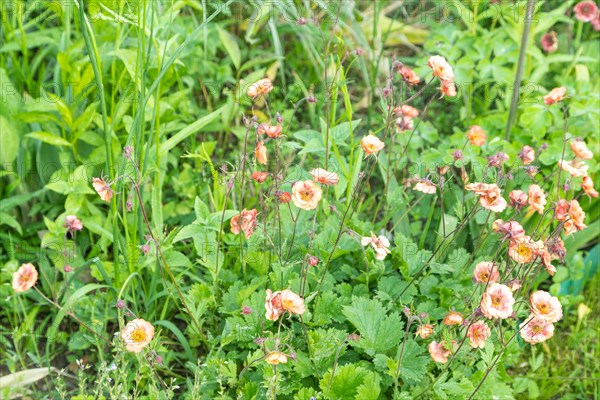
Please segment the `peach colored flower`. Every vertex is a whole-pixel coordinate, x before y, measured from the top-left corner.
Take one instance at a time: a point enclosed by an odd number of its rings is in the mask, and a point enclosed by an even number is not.
[[[554,275],[556,271],[556,267],[553,266],[551,262],[554,260],[559,258],[558,256],[552,253],[545,247],[543,250],[541,255],[542,263],[546,269],[548,273],[552,276]]]
[[[360,145],[367,155],[375,154],[384,148],[385,144],[375,136],[370,134],[361,139]]]
[[[290,290],[286,289],[281,292],[281,306],[283,310],[288,311],[293,314],[301,315],[305,313],[305,308],[304,299]]]
[[[594,18],[591,22],[592,25],[595,31],[600,31],[600,9],[596,14]]]
[[[577,19],[583,22],[589,22],[593,21],[596,16],[598,9],[594,1],[586,0],[587,1],[582,1],[577,4],[574,8],[575,15]]]
[[[528,195],[522,191],[520,190],[514,190],[509,193],[510,206],[516,209],[519,209],[523,207],[528,204]]]
[[[443,321],[444,324],[448,326],[457,325],[461,325],[464,321],[464,320],[463,316],[459,313],[455,311],[450,311],[445,317]]]
[[[12,287],[15,293],[23,292],[29,289],[35,285],[38,279],[38,273],[34,265],[30,263],[25,263],[13,274]]]
[[[261,123],[257,128],[257,133],[260,134],[266,134],[268,137],[273,138],[277,138],[281,135],[282,131],[282,126],[278,124],[279,125],[276,125],[272,126],[267,123]]]
[[[457,94],[456,86],[454,82],[450,81],[443,81],[442,80],[440,89],[445,96],[450,97],[455,97]]]
[[[564,87],[559,87],[551,90],[547,95],[543,97],[545,104],[550,105],[561,101],[565,98],[566,92],[566,88]]]
[[[247,91],[247,95],[253,99],[259,96],[268,94],[273,88],[272,81],[268,78],[264,78],[254,83],[249,87]]]
[[[482,146],[485,142],[486,140],[486,136],[485,132],[481,127],[477,125],[472,125],[467,133],[467,137],[472,145],[478,146]]]
[[[433,341],[429,344],[428,348],[430,355],[434,361],[440,363],[444,364],[448,361],[448,357],[452,355],[452,351],[445,348],[443,343],[439,343],[435,341]],[[453,341],[453,345],[456,343]]]
[[[313,181],[326,185],[336,185],[339,180],[338,174],[334,172],[330,172],[321,168],[311,169],[310,173],[313,177]]]
[[[277,197],[281,203],[286,204],[290,202],[291,200],[291,194],[288,192],[280,192]]]
[[[399,133],[414,129],[414,123],[412,118],[407,116],[403,116],[396,119],[396,131]]]
[[[497,233],[501,234],[503,237],[503,239],[507,239],[512,241],[516,241],[522,239],[525,233],[524,229],[518,222],[514,221],[505,222],[500,219],[496,219],[492,225],[492,229]]]
[[[231,232],[237,235],[243,230],[246,240],[250,238],[257,223],[257,219],[256,219],[258,211],[256,209],[248,210],[244,209],[241,213],[232,217],[230,222],[230,226]]]
[[[564,160],[559,160],[558,164],[560,168],[571,174],[574,177],[581,177],[586,176],[589,167],[585,164],[576,159],[569,162],[565,162]]]
[[[576,199],[574,199],[568,202],[568,217],[564,223],[564,231],[567,235],[587,228],[587,225],[585,225],[584,220],[586,215]]]
[[[507,203],[505,199],[501,196],[499,187],[495,184],[475,183],[465,185],[465,189],[469,191],[473,191],[480,196],[480,205],[484,208],[496,212],[501,212],[507,207]]]
[[[288,362],[288,358],[284,353],[277,351],[271,351],[265,358],[265,360],[268,364],[273,365],[277,365],[280,363],[284,364]]]
[[[555,236],[557,237],[552,237],[547,240],[545,244],[547,251],[551,254],[553,259],[559,259],[563,262],[566,255],[566,250],[564,242],[559,236]]]
[[[476,266],[474,270],[474,277],[475,281],[482,283],[492,283],[496,282],[499,278],[499,273],[497,265],[492,262],[482,261],[484,262],[479,262]]]
[[[266,293],[265,307],[266,311],[265,317],[269,320],[276,321],[279,317],[279,316],[285,312],[282,306],[281,291],[273,292],[267,288]]]
[[[582,184],[582,188],[587,195],[592,197],[597,198],[599,193],[594,188],[594,184],[592,179],[588,176],[584,176],[583,179]]]
[[[419,115],[419,111],[415,108],[411,106],[407,105],[400,105],[402,106],[398,106],[393,109],[393,113],[398,117],[407,116],[405,117],[413,118],[417,117]]]
[[[82,230],[83,226],[82,222],[75,216],[73,215],[68,215],[67,217],[66,215],[64,227],[70,232],[78,231]]]
[[[256,145],[255,152],[255,156],[259,164],[267,164],[268,160],[268,155],[266,146],[264,146],[264,141],[258,141]]]
[[[137,353],[141,352],[144,347],[145,347],[150,343],[154,336],[155,330],[152,324],[142,319],[135,319],[128,322],[125,327],[121,331],[121,337],[125,343],[127,351]]]
[[[411,85],[415,85],[419,83],[421,81],[417,74],[411,69],[403,65],[399,67],[398,72],[401,76],[402,74],[403,79],[407,84]]]
[[[416,332],[416,336],[418,336],[422,339],[425,339],[434,333],[434,326],[431,324],[423,324],[418,327]]]
[[[586,160],[594,158],[593,157],[593,152],[588,149],[586,144],[584,141],[580,140],[573,140],[575,141],[571,141],[570,146],[576,157]]]
[[[376,254],[376,259],[380,260],[384,260],[387,255],[391,253],[389,249],[390,243],[388,239],[385,236],[381,235],[378,237],[371,231],[371,237],[362,237],[361,241],[361,245],[364,246],[371,244],[375,250]]]
[[[559,221],[565,221],[569,215],[570,203],[564,199],[559,199],[559,200],[556,205],[555,210],[555,218]]]
[[[530,299],[532,314],[539,318],[544,319],[552,323],[559,321],[563,317],[562,306],[557,297],[552,296],[547,291],[539,290],[531,294]]]
[[[103,179],[94,177],[92,183],[94,188],[102,200],[106,202],[110,202],[114,192],[111,188],[110,184]]]
[[[264,182],[267,178],[268,177],[268,173],[267,172],[255,171],[252,174],[252,179],[259,183],[260,183]]]
[[[545,194],[543,190],[536,184],[531,184],[528,189],[528,203],[533,211],[537,211],[539,214],[543,214],[545,204],[547,203]]]
[[[542,49],[546,52],[550,53],[555,52],[558,48],[558,37],[556,33],[557,32],[552,31],[548,33],[547,33],[542,36],[541,41]]]
[[[521,150],[519,154],[519,156],[521,159],[524,165],[528,165],[532,163],[535,159],[535,151],[532,147],[525,145]]]
[[[430,180],[426,179],[421,179],[415,185],[413,189],[427,194],[435,194],[436,192],[436,187]]]
[[[520,334],[523,340],[531,344],[536,344],[545,341],[553,336],[554,330],[554,325],[550,322],[541,318],[537,317],[532,313],[524,322],[519,325],[520,330]]]
[[[474,348],[484,348],[486,340],[488,339],[491,333],[490,329],[484,321],[478,321],[469,326],[467,334],[469,340],[469,344]]]
[[[509,245],[508,254],[515,262],[520,263],[528,263],[533,261],[539,256],[541,256],[545,247],[542,241],[535,241],[529,236],[524,236],[518,240],[511,241]]]
[[[428,66],[433,70],[433,75],[437,77],[441,80],[450,82],[454,81],[454,73],[452,68],[445,58],[439,55],[435,55],[430,57],[428,61]]]
[[[513,312],[513,306],[515,302],[512,292],[506,285],[495,283],[491,283],[484,294],[480,303],[480,308],[486,318],[492,319],[498,319],[496,318],[504,319],[509,318]]]
[[[322,190],[312,181],[309,180],[305,181],[300,181],[295,183],[292,188],[292,200],[297,207],[303,209],[307,210],[311,210],[317,208],[317,207],[322,195]]]

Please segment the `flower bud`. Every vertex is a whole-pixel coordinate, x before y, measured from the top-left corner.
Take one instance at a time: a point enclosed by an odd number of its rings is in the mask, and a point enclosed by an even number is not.
[[[309,256],[309,264],[314,267],[318,266],[319,260],[316,256]]]
[[[250,315],[252,311],[250,307],[246,306],[243,306],[241,312],[241,314],[246,315]]]
[[[72,267],[71,266],[67,264],[68,265],[65,265],[63,269],[64,269],[64,272],[68,273],[72,271]]]
[[[122,300],[118,300],[115,305],[116,308],[120,309],[124,309],[126,307],[126,303]]]

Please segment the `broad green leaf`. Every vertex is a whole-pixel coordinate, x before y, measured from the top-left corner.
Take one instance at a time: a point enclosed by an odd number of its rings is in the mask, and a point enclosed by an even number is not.
[[[234,64],[236,69],[240,69],[241,59],[241,55],[238,43],[237,42],[236,37],[225,30],[219,27],[218,28],[219,38],[230,56]]]

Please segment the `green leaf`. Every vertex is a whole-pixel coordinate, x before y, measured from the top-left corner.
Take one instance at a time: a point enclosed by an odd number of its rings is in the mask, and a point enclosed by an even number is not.
[[[231,34],[218,26],[218,31],[219,37],[221,41],[231,58],[234,64],[236,69],[240,69],[241,59],[241,55],[238,43],[237,42],[236,37]]]
[[[221,114],[225,107],[221,107],[215,111],[197,120],[180,131],[178,132],[160,145],[160,153],[166,153],[189,136],[197,132],[204,127],[212,122]]]
[[[71,144],[64,139],[58,136],[53,135],[49,132],[33,132],[28,134],[24,136],[30,138],[37,140],[50,144],[53,146],[71,146]]]
[[[403,337],[404,333],[402,329],[403,323],[397,313],[393,313],[388,316],[385,308],[378,300],[353,297],[351,306],[345,306],[342,312],[348,319],[358,330],[361,336],[360,341],[355,345],[365,349],[369,354],[382,353],[397,345]]]
[[[356,399],[365,400],[378,400],[380,392],[380,387],[379,385],[380,379],[379,375],[354,364],[347,364],[337,369],[333,379],[331,379],[331,371],[325,374],[320,381],[320,386],[326,396],[324,398],[334,400]]]
[[[0,160],[3,164],[13,162],[17,155],[20,144],[20,139],[18,131],[15,125],[7,118],[0,114]]]

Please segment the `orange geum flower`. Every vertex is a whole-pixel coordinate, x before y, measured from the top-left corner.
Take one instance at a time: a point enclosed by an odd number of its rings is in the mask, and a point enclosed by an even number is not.
[[[268,288],[266,291],[266,297],[265,304],[266,312],[265,317],[269,320],[276,321],[279,317],[279,316],[285,312],[282,306],[281,299],[281,291],[273,292]]]
[[[270,92],[273,88],[272,81],[268,78],[264,78],[254,83],[248,88],[247,93],[248,96],[254,99],[255,98],[262,95],[265,95]]]
[[[538,317],[546,320],[552,323],[559,321],[563,317],[562,306],[557,297],[552,296],[547,291],[539,290],[531,294],[530,299],[532,315],[533,314]]]
[[[301,315],[305,313],[305,306],[304,299],[290,290],[286,289],[281,292],[281,306],[284,310],[297,315]]]
[[[452,350],[447,350],[443,343],[439,343],[435,341],[433,341],[429,344],[428,348],[430,355],[434,361],[440,363],[444,364],[448,361],[448,357],[452,355]],[[453,345],[456,343],[453,341]]]
[[[38,279],[38,273],[34,265],[30,263],[25,263],[13,274],[12,285],[13,290],[17,293],[26,291],[35,285]]]
[[[525,145],[521,150],[518,156],[520,157],[524,165],[528,165],[532,163],[535,159],[535,151],[532,147]]]
[[[397,116],[399,117],[404,116],[408,117],[413,118],[417,117],[419,115],[419,111],[415,108],[411,106],[407,105],[402,105],[394,108],[393,113]]]
[[[568,214],[569,218],[564,222],[564,231],[567,235],[587,228],[587,225],[585,225],[584,220],[586,215],[576,198],[568,202]]]
[[[594,158],[593,157],[593,152],[588,149],[586,144],[584,141],[580,140],[573,140],[575,141],[571,141],[570,146],[573,152],[578,158],[586,160]]]
[[[508,240],[515,241],[519,240],[524,237],[525,232],[523,227],[519,223],[515,221],[511,221],[505,222],[500,219],[496,219],[492,225],[492,229],[497,233],[502,234],[503,238]]]
[[[255,209],[250,210],[244,209],[241,213],[232,217],[230,222],[230,226],[231,232],[237,235],[243,230],[246,240],[250,238],[257,223],[257,219],[256,219],[258,211]]]
[[[268,155],[266,146],[264,146],[264,142],[263,141],[259,141],[256,145],[255,151],[255,155],[258,163],[263,164],[267,164],[268,160]]]
[[[577,19],[583,22],[590,22],[594,20],[598,13],[598,9],[596,3],[591,0],[584,0],[586,1],[581,1],[577,4],[575,6],[573,10]]]
[[[111,184],[106,182],[106,180],[100,178],[94,177],[92,181],[92,185],[102,200],[106,202],[110,202],[114,192],[111,188]]]
[[[415,85],[419,83],[421,81],[417,74],[411,69],[403,65],[399,67],[397,71],[402,77],[405,82],[410,85]]]
[[[436,187],[430,180],[426,179],[422,179],[414,185],[413,191],[414,190],[422,192],[428,194],[435,194],[436,192]]]
[[[296,206],[296,207],[307,210],[311,210],[316,209],[320,200],[321,200],[322,192],[321,188],[316,185],[313,181],[308,180],[306,181],[300,181],[295,183],[292,188],[292,200]]]
[[[282,131],[282,126],[278,124],[273,126],[268,124],[269,123],[261,123],[257,128],[257,133],[260,134],[265,134],[269,137],[274,139],[279,137],[281,135]]]
[[[582,184],[582,188],[587,195],[592,197],[597,198],[599,194],[594,188],[594,184],[592,179],[588,176],[584,176],[583,179]]]
[[[482,261],[484,262],[479,262],[476,266],[474,270],[474,280],[480,283],[492,283],[496,282],[499,278],[499,273],[497,265],[492,262]]]
[[[536,344],[545,341],[553,336],[554,330],[554,325],[550,322],[544,319],[537,317],[532,313],[524,322],[519,325],[520,330],[520,334],[523,340],[531,344]]]
[[[440,89],[443,94],[448,97],[455,97],[457,94],[456,86],[454,82],[452,81],[443,81],[442,80]]]
[[[518,210],[528,204],[528,194],[520,190],[514,190],[509,193],[510,206]]]
[[[537,211],[539,214],[543,214],[545,203],[546,205],[546,196],[543,190],[536,184],[531,184],[528,189],[528,203],[533,211]]]
[[[511,258],[518,263],[529,263],[535,260],[539,256],[541,256],[545,247],[542,241],[535,241],[529,236],[523,236],[521,239],[510,242],[509,246],[508,253]]]
[[[65,225],[64,223],[65,229],[66,227],[69,232],[79,231],[83,229],[83,225],[81,221],[74,215],[67,215],[65,219]]]
[[[478,321],[469,326],[467,334],[469,340],[469,344],[474,348],[484,348],[486,340],[488,339],[491,333],[490,329],[484,321]]]
[[[267,178],[269,174],[267,172],[255,171],[252,174],[252,179],[259,183],[263,183]]]
[[[485,143],[486,139],[486,135],[484,130],[479,126],[477,125],[472,125],[467,133],[467,137],[471,144],[477,146],[481,146]]]
[[[121,337],[125,343],[127,351],[137,353],[141,352],[143,348],[147,346],[154,337],[155,330],[152,324],[142,319],[135,319],[128,322],[125,327],[121,331]]]
[[[448,326],[457,325],[461,325],[464,321],[464,320],[463,316],[459,313],[455,311],[450,311],[445,317],[443,321],[444,324]]]
[[[565,98],[566,92],[566,88],[564,87],[559,87],[551,90],[547,95],[543,97],[545,104],[550,105],[561,101]]]
[[[586,176],[589,167],[585,164],[580,162],[576,159],[569,162],[565,162],[564,160],[559,160],[558,164],[560,168],[571,174],[574,177],[579,177]]]
[[[310,173],[313,177],[313,181],[326,185],[336,185],[339,180],[338,174],[334,172],[330,172],[321,168],[311,169]]]
[[[284,353],[277,351],[271,351],[265,358],[265,360],[268,364],[273,365],[277,365],[281,363],[283,364],[287,363],[288,359],[288,358]]]
[[[375,154],[381,150],[386,146],[380,139],[373,135],[369,134],[361,139],[360,145],[367,155]]]
[[[431,324],[423,324],[418,327],[416,332],[416,336],[418,336],[422,339],[425,339],[434,333],[434,326]]]
[[[492,319],[498,319],[496,318],[504,319],[509,318],[513,312],[513,306],[515,302],[512,292],[506,285],[495,283],[491,283],[484,294],[480,303],[480,308],[486,318]]]
[[[361,242],[361,246],[366,246],[370,244],[375,249],[376,255],[376,260],[384,260],[387,255],[391,253],[389,249],[390,243],[386,236],[381,235],[377,237],[372,231],[371,233],[371,237],[362,237]]]
[[[435,55],[430,57],[428,61],[428,65],[432,70],[434,76],[438,77],[441,81],[452,82],[454,81],[454,73],[452,68],[445,58],[439,55]]]

